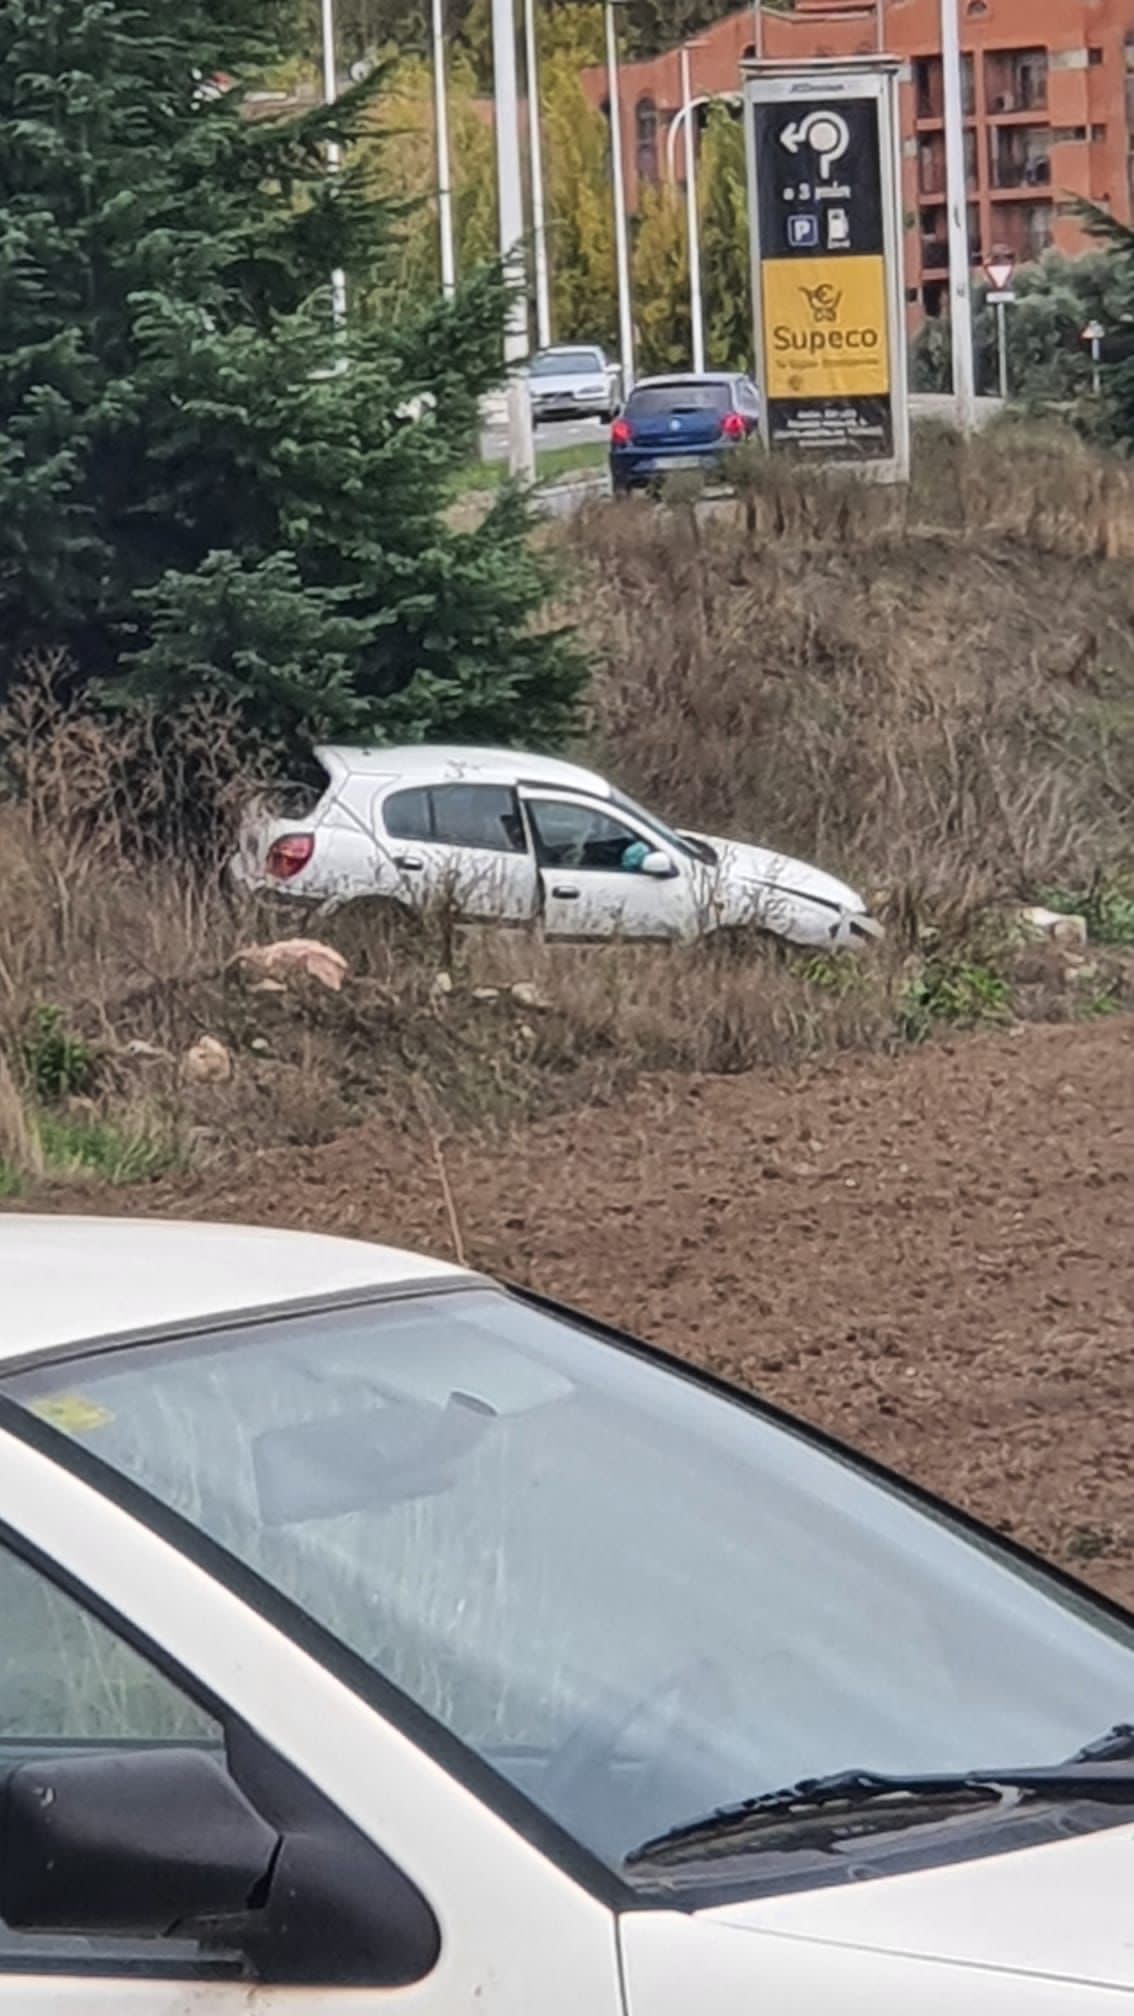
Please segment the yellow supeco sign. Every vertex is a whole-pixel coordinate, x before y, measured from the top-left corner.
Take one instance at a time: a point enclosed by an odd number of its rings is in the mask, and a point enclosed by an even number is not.
[[[762,269],[766,388],[769,399],[886,396],[890,389],[884,261],[881,256],[840,256],[832,258],[767,260]]]

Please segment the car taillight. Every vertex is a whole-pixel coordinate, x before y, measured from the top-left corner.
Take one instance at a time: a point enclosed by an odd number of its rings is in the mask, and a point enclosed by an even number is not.
[[[611,426],[610,435],[611,445],[619,447],[629,445],[632,440],[632,430],[629,422],[624,418],[617,418]]]
[[[722,423],[722,433],[726,438],[734,441],[744,439],[746,435],[746,428],[744,420],[740,413],[730,412],[724,416]]]
[[[310,862],[314,849],[315,842],[313,834],[290,834],[276,838],[269,848],[265,863],[266,873],[274,879],[283,881],[293,878]]]

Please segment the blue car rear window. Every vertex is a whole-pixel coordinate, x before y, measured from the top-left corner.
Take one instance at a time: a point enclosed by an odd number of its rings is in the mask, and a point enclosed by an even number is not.
[[[696,411],[728,411],[731,405],[730,387],[725,383],[679,383],[638,388],[633,391],[625,408],[629,417],[647,417],[654,414]]]

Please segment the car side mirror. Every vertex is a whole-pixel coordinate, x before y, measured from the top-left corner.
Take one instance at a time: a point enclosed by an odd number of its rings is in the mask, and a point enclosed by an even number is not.
[[[660,850],[652,850],[641,860],[639,872],[657,879],[667,879],[675,875],[677,871],[667,854]]]
[[[0,1778],[0,1915],[12,1930],[159,1937],[181,1923],[243,1918],[266,1888],[281,1837],[255,1810],[218,1761],[203,1750],[164,1746],[130,1752],[52,1756],[15,1766]]]

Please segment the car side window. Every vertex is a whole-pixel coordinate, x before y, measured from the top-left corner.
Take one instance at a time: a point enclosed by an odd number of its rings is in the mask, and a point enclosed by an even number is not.
[[[542,867],[568,867],[585,871],[636,872],[650,848],[638,832],[593,806],[550,799],[528,798],[526,803],[536,845],[537,860]]]
[[[225,1748],[221,1726],[107,1625],[14,1552],[0,1546],[0,1771],[67,1752],[128,1751],[139,1744],[204,1747],[224,1762]],[[244,1964],[238,1955],[212,1944],[205,1953],[191,1937],[153,1939],[14,1931],[0,1921],[0,1975],[48,1972],[201,1974],[240,1977]]]
[[[454,783],[434,787],[430,794],[433,814],[433,836],[436,841],[459,847],[509,853],[523,853],[528,846],[516,794],[506,786]]]
[[[392,838],[424,841],[432,837],[430,795],[426,789],[411,788],[393,792],[384,800],[381,810],[382,821],[387,834]]]

